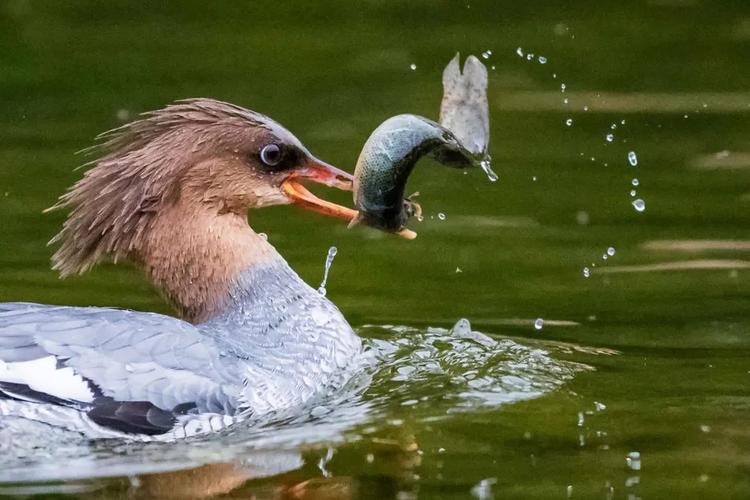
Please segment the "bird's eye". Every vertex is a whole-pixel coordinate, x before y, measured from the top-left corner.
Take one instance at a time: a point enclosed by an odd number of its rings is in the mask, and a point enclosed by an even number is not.
[[[262,162],[268,166],[272,167],[278,165],[282,158],[281,149],[277,144],[268,144],[261,149],[260,154],[260,158]]]

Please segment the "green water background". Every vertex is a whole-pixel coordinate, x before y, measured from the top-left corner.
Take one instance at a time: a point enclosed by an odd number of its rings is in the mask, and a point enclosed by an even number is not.
[[[420,235],[413,243],[344,225],[289,206],[250,212],[251,226],[263,232],[309,283],[318,284],[328,246],[339,247],[327,291],[355,327],[366,323],[446,327],[467,316],[475,328],[492,335],[609,348],[618,354],[593,356],[572,350],[568,358],[594,367],[554,393],[529,402],[460,414],[436,424],[413,423],[411,431],[422,452],[417,461],[378,456],[379,469],[364,460],[376,447],[366,439],[345,444],[328,466],[359,497],[467,498],[480,479],[494,478],[495,497],[586,498],[743,497],[750,496],[750,269],[750,7],[744,1],[512,2],[467,1],[363,2],[64,2],[15,0],[0,3],[0,300],[111,306],[169,312],[138,272],[126,266],[102,266],[84,277],[60,281],[50,269],[47,242],[60,226],[64,213],[41,214],[81,173],[74,152],[87,146],[97,133],[179,98],[205,96],[230,101],[272,116],[293,131],[316,155],[351,172],[362,142],[383,119],[405,111],[436,118],[441,92],[440,73],[455,52],[479,54],[489,49],[492,155],[500,181],[493,184],[479,171],[466,175],[424,162],[409,184],[420,192],[427,219],[412,226]],[[712,269],[622,272],[627,267],[689,261]],[[671,240],[731,241],[708,251],[661,243]],[[239,492],[272,491],[288,478],[271,478],[245,484]],[[631,205],[634,176],[647,209],[639,214]],[[627,469],[625,455],[637,449],[642,455],[642,471]],[[517,56],[516,48],[546,57],[546,65]],[[346,193],[324,192],[326,198],[349,204]],[[317,469],[307,466],[298,476],[316,479]],[[393,416],[408,419],[410,408],[393,408]],[[626,154],[637,151],[638,167],[628,165]],[[532,328],[535,317],[547,320],[542,331]],[[617,250],[606,262],[601,259],[609,246]],[[597,401],[607,409],[587,415]],[[554,325],[554,319],[578,324]]]

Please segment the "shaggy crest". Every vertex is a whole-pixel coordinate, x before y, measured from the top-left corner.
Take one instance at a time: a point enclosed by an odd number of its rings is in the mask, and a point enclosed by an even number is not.
[[[82,152],[97,155],[96,159],[82,166],[94,166],[48,210],[71,208],[70,213],[61,230],[49,243],[61,245],[52,257],[53,269],[59,271],[61,277],[83,273],[104,259],[116,260],[127,257],[137,262],[139,258],[138,251],[158,209],[177,199],[180,174],[209,150],[206,145],[242,132],[248,125],[262,127],[271,120],[267,117],[225,102],[202,98],[178,101],[160,110],[144,113],[143,118],[97,136],[98,143]]]

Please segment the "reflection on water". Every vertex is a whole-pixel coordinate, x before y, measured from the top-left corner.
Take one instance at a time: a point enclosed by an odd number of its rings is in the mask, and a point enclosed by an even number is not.
[[[331,447],[353,438],[370,440],[376,446],[401,450],[408,454],[415,454],[419,447],[409,429],[417,422],[433,422],[450,417],[454,413],[529,400],[559,389],[579,371],[591,369],[585,365],[556,359],[542,346],[531,347],[506,338],[494,338],[473,330],[468,320],[462,319],[450,330],[430,327],[425,329],[402,326],[366,326],[358,332],[367,338],[359,374],[352,379],[344,390],[291,415],[278,417],[275,422],[258,428],[241,423],[219,434],[168,444],[123,442],[118,440],[84,441],[76,434],[38,423],[15,419],[2,421],[2,457],[0,461],[0,482],[67,480],[118,476],[131,477],[128,488],[147,495],[169,493],[175,497],[211,495],[231,490],[251,479],[277,475],[301,469],[310,462],[309,453],[323,446],[328,454],[314,460],[322,476],[327,476],[325,465],[334,456]],[[297,484],[294,491],[300,495],[310,487]]]

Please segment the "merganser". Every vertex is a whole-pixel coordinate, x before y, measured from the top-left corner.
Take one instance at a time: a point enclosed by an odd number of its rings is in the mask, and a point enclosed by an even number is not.
[[[78,431],[89,437],[128,437],[146,440],[168,440],[222,429],[236,422],[293,408],[345,383],[347,368],[360,352],[362,343],[334,304],[305,283],[267,241],[247,224],[247,209],[293,203],[324,214],[352,220],[357,212],[313,196],[299,181],[308,180],[351,191],[352,176],[315,158],[294,135],[270,118],[235,105],[210,99],[182,100],[102,135],[91,151],[100,156],[53,208],[71,209],[61,231],[50,243],[60,244],[51,261],[62,277],[83,273],[103,260],[127,260],[141,268],[176,311],[179,318],[153,313],[98,307],[69,307],[22,303],[0,303],[0,418],[26,418]]]

